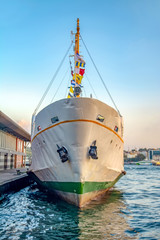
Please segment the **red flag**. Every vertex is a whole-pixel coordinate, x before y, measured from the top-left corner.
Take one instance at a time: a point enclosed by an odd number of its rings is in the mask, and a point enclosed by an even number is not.
[[[79,73],[82,77],[84,75],[85,69],[80,69]]]

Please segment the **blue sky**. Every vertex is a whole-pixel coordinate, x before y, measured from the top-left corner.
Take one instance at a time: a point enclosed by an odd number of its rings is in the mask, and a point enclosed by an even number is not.
[[[160,65],[160,0],[106,0],[92,1],[88,0],[76,1],[70,0],[66,1],[62,0],[0,0],[0,45],[1,49],[0,60],[0,109],[29,131],[31,116],[39,101],[71,42],[70,30],[76,31],[76,18],[80,17],[80,28],[81,34],[112,96],[124,118],[125,139],[125,149],[138,147],[160,147]],[[98,99],[104,101],[109,105],[113,106],[103,87],[82,43],[81,44],[81,52],[86,62],[86,73],[94,88]],[[42,106],[49,104],[64,74],[67,70],[69,66],[67,58],[52,87],[47,97]],[[70,77],[68,72],[63,84],[54,100],[57,100],[65,96],[66,91]],[[85,77],[83,83],[87,97],[93,92],[88,83]]]

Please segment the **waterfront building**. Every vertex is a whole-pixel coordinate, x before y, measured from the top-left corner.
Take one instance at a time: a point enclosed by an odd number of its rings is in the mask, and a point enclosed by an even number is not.
[[[2,112],[0,110],[0,170],[16,168],[20,168],[24,166],[25,164],[25,159],[26,153],[25,151],[27,142],[30,142],[30,134],[15,122]]]
[[[135,159],[136,158],[138,153],[136,152],[138,151],[130,151],[132,152],[128,152],[127,157],[129,159]]]
[[[145,148],[141,148],[138,150],[139,154],[140,154],[144,155],[145,159],[148,159],[148,150]]]
[[[148,154],[149,161],[150,160],[160,161],[160,149],[149,149]]]

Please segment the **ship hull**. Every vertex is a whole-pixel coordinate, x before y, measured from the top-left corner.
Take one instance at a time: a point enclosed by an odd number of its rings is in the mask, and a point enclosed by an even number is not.
[[[71,204],[75,205],[79,207],[82,207],[88,203],[92,200],[102,195],[114,186],[114,185],[125,173],[124,171],[120,174],[118,176],[114,181],[106,182],[64,182],[46,181],[42,181],[38,178],[36,174],[31,171],[27,173],[29,174],[29,176],[38,184],[40,188],[42,188],[50,193],[52,193],[56,196]],[[45,173],[40,173],[43,174]]]
[[[102,194],[111,188],[119,179],[123,174],[123,142],[122,138],[123,132],[123,127],[122,120],[116,111],[107,105],[95,99],[83,98],[78,99],[63,99],[52,104],[43,109],[36,117],[32,132],[32,164],[30,170],[30,175],[42,186],[52,192],[56,193],[59,197],[68,202],[80,207],[83,206],[91,200]],[[67,149],[69,160],[63,163],[58,153],[57,144],[59,147],[63,146]],[[96,141],[97,153],[98,159],[93,159],[89,154],[90,146]],[[97,119],[99,115],[103,117],[103,121]],[[114,131],[116,126],[119,131]],[[56,118],[56,122],[53,122]]]

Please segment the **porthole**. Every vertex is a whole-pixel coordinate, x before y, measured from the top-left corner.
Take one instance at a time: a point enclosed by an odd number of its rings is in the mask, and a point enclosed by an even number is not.
[[[51,122],[54,123],[59,121],[59,120],[58,116],[54,116],[56,117],[51,118]]]
[[[99,114],[96,119],[97,120],[101,122],[103,122],[105,118],[101,115]]]

